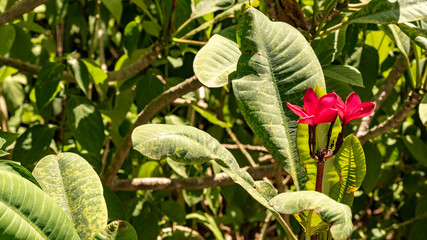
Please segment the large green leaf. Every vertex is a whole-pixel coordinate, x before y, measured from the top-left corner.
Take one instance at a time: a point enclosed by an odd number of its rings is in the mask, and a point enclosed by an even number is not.
[[[200,82],[201,82],[208,87],[220,87],[226,85],[229,79],[229,74],[235,71],[236,69],[237,62],[241,54],[238,46],[236,42],[236,27],[232,26],[211,37],[207,44],[199,50],[194,60],[193,65],[194,71]]]
[[[365,154],[358,138],[351,134],[345,138],[344,142],[340,150],[335,157],[335,167],[339,175],[340,179],[340,188],[339,195],[337,199],[338,202],[345,202],[344,199],[346,194],[353,194],[361,185],[365,176],[366,172]]]
[[[416,136],[412,135],[406,135],[401,137],[406,147],[412,155],[418,162],[419,163],[424,166],[427,166],[427,148],[423,140],[422,140]]]
[[[76,96],[71,96],[68,100],[66,106],[67,123],[70,128],[73,135],[80,145],[92,155],[95,157],[98,157],[103,146],[104,138],[105,140],[104,127],[101,115],[92,101],[88,100],[87,98]]]
[[[278,212],[286,214],[295,214],[307,210],[314,210],[322,219],[331,223],[332,225],[330,229],[333,239],[347,239],[351,235],[353,227],[352,222],[352,216],[350,208],[347,205],[341,204],[321,193],[313,191],[300,191],[298,192],[290,192],[282,193],[270,200],[269,204]]]
[[[136,128],[132,134],[133,148],[149,159],[154,160],[162,160],[168,157],[175,161],[186,164],[201,164],[213,160],[219,164],[220,168],[230,176],[235,182],[239,184],[260,203],[268,208],[270,208],[266,199],[260,192],[251,176],[246,171],[241,169],[232,154],[227,150],[214,138],[205,132],[193,127],[161,124],[148,124]]]
[[[415,21],[427,18],[427,5],[425,0],[371,0],[368,4],[358,11],[349,17],[349,21],[353,23],[374,23],[378,24],[401,23]]]
[[[116,220],[108,224],[106,228],[102,231],[98,233],[95,237],[96,240],[136,240],[138,239],[137,234],[135,230],[131,224],[125,221],[120,220]]]
[[[207,14],[210,13],[214,12],[218,10],[226,9],[230,7],[234,4],[235,0],[201,0],[197,5],[193,11],[191,15],[191,18],[197,18]]]
[[[272,22],[258,10],[251,8],[245,12],[240,21],[238,29],[238,41],[242,54],[238,62],[236,78],[232,80],[234,94],[244,117],[254,132],[273,156],[292,176],[297,190],[304,188],[305,174],[299,163],[295,141],[298,116],[293,113],[286,107],[285,102],[290,102],[297,105],[301,105],[303,96],[307,88],[319,85],[325,89],[323,73],[315,54],[303,36],[294,28],[284,22]]]
[[[7,171],[11,173],[15,173],[28,180],[40,188],[42,188],[41,187],[37,181],[33,176],[27,169],[16,163],[12,161],[4,160],[0,160],[0,169]]]
[[[0,239],[6,239],[25,240],[29,239],[40,240],[46,239],[59,240],[80,239],[70,220],[57,203],[47,194],[34,184],[15,172],[15,169],[0,167]]]
[[[40,160],[33,172],[34,176],[40,184],[45,192],[49,194],[61,207],[74,225],[79,235],[83,239],[92,239],[97,232],[101,231],[107,223],[107,209],[103,194],[103,188],[99,177],[87,161],[78,155],[73,153],[62,153],[57,156],[53,155],[47,156]]]
[[[123,9],[122,1],[120,0],[102,0],[102,4],[110,11],[113,16],[117,21],[119,23],[122,15]]]
[[[59,83],[61,79],[63,72],[65,68],[65,65],[58,63],[48,63],[44,65],[39,74],[37,80],[35,84],[35,93],[37,106],[40,110],[44,107],[54,99],[56,94],[58,93]]]

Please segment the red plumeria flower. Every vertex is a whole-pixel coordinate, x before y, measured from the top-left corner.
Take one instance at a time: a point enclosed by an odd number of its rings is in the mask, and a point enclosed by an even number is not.
[[[361,103],[361,101],[358,95],[354,92],[349,95],[344,103],[341,98],[337,95],[337,104],[338,114],[343,121],[343,127],[344,127],[351,121],[355,119],[362,118],[366,116],[368,116],[373,112],[375,105],[374,103],[370,102],[365,102]]]
[[[338,110],[336,109],[337,101],[337,95],[334,93],[330,93],[323,96],[319,99],[313,89],[309,88],[306,92],[303,99],[304,103],[304,109],[298,106],[293,105],[287,102],[287,106],[298,116],[303,117],[297,122],[299,123],[308,124],[314,126],[318,124],[331,122],[336,119],[337,114]]]

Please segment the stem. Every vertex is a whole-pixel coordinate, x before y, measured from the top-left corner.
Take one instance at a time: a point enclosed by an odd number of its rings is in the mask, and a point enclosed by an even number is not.
[[[317,22],[316,20],[318,12],[318,0],[314,0],[313,3],[313,15],[312,22],[311,31],[314,35],[316,28],[316,22]]]
[[[175,36],[190,23],[193,19],[194,18],[190,18],[188,19],[180,26],[178,28],[174,34],[172,35]]]
[[[280,214],[276,212],[270,211],[277,220],[283,228],[288,237],[289,238],[294,240],[298,240],[298,239],[295,234],[294,234],[289,226]]]
[[[23,0],[18,2],[12,6],[0,15],[0,26],[5,24],[11,21],[16,18],[21,16],[26,13],[32,10],[38,6],[43,4],[49,1],[50,0]]]
[[[258,164],[256,164],[252,157],[248,152],[237,138],[230,128],[226,128],[226,131],[228,134],[237,145],[240,150],[245,156],[248,160],[251,166],[254,167],[258,166]]]
[[[310,210],[307,217],[307,222],[306,231],[305,238],[306,240],[310,240],[311,238],[311,220],[313,212],[313,210]]]
[[[208,43],[203,41],[189,40],[178,38],[172,38],[172,41],[180,43],[194,44],[195,45],[203,46],[207,44]]]
[[[320,192],[322,192],[322,186],[323,178],[324,166],[325,162],[323,158],[321,160],[320,158],[318,162],[317,163],[317,167],[316,182],[315,191]]]
[[[330,149],[329,145],[332,133],[332,132],[336,119],[335,119],[331,122],[328,132],[327,139],[326,150],[327,148],[326,154],[328,154],[330,150]]]

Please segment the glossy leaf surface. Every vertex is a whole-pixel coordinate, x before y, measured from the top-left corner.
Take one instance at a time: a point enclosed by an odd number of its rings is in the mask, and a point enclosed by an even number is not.
[[[303,96],[307,89],[319,85],[325,89],[323,73],[315,54],[303,36],[295,29],[286,23],[270,21],[267,17],[257,10],[250,8],[245,13],[240,20],[238,28],[238,43],[242,53],[237,66],[237,76],[232,80],[233,90],[242,113],[251,128],[273,156],[292,176],[297,190],[303,189],[305,181],[305,174],[301,165],[300,167],[295,142],[298,117],[287,108],[285,103],[289,102],[295,105],[301,105]]]

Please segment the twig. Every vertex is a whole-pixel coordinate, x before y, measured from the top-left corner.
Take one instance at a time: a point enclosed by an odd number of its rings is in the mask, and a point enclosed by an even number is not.
[[[162,229],[162,234],[169,233],[167,232],[172,232],[178,230],[183,232],[187,232],[191,234],[193,236],[200,240],[205,240],[205,239],[200,233],[195,230],[188,227],[183,226],[179,225],[175,225],[177,226],[173,226],[173,228],[170,227]]]
[[[387,132],[398,125],[403,122],[411,110],[415,108],[421,100],[423,96],[423,93],[419,93],[415,91],[411,91],[403,104],[396,113],[391,116],[386,120],[376,126],[372,128],[364,134],[359,137],[360,142],[363,144],[370,139],[374,138]]]
[[[148,67],[157,57],[162,51],[164,46],[160,43],[156,43],[148,53],[143,55],[135,62],[130,65],[123,68],[117,71],[113,71],[107,72],[110,82],[123,80],[136,74],[142,71]],[[37,65],[26,63],[15,59],[0,57],[0,66],[4,65],[13,67],[17,69],[21,72],[36,75],[39,73],[42,67]],[[63,80],[71,82],[75,82],[74,76],[67,72],[63,72]]]
[[[157,113],[167,105],[171,103],[176,99],[187,93],[197,89],[202,86],[202,85],[195,75],[187,79],[181,83],[169,89],[154,99],[139,113],[137,118],[130,130],[124,139],[121,145],[117,150],[113,159],[106,172],[104,176],[104,181],[107,185],[111,185],[113,181],[115,176],[122,165],[132,146],[131,139],[131,133],[136,127],[146,123]]]
[[[207,44],[207,42],[203,41],[190,40],[177,38],[172,38],[172,41],[180,43],[194,44],[195,45],[203,46]]]
[[[237,145],[240,150],[245,156],[248,160],[252,167],[258,166],[257,165],[250,154],[248,152],[243,146],[237,138],[230,128],[226,128],[226,130],[228,134]]]
[[[171,190],[192,189],[196,189],[213,188],[211,187],[230,185],[236,183],[224,172],[211,176],[201,177],[182,178],[174,179],[157,177],[159,178],[138,178],[122,180],[116,180],[112,185],[112,190],[117,191],[126,191],[149,190]],[[247,167],[243,168],[255,179],[260,179],[266,177],[274,177],[274,165],[267,165],[265,166],[251,167]]]
[[[102,167],[100,173],[99,171],[99,176],[102,176],[105,170],[106,165],[108,156],[110,149],[110,138],[111,137],[107,136],[105,141],[106,143],[105,142],[105,147],[103,155],[101,161]]]
[[[268,153],[267,149],[264,148],[266,147],[260,146],[248,145],[242,144],[241,146],[246,149],[248,150],[255,151],[263,152]],[[222,144],[222,146],[228,149],[239,149],[239,146],[236,144]]]
[[[0,26],[11,21],[16,18],[21,16],[26,13],[32,10],[38,6],[45,3],[49,1],[50,0],[23,0],[21,1],[16,3],[16,4],[0,15]]]
[[[271,212],[268,212],[266,217],[264,221],[264,223],[260,231],[258,240],[264,240],[267,232],[267,228],[271,219],[273,216]]]
[[[401,227],[412,223],[420,219],[425,218],[427,217],[427,213],[424,213],[424,214],[417,216],[404,222],[397,224],[393,224],[393,225],[389,227],[384,229],[384,231],[388,232],[389,231],[395,229],[397,229]]]
[[[386,99],[391,93],[398,80],[402,75],[405,69],[406,69],[405,58],[401,53],[396,60],[393,66],[391,71],[381,86],[377,93],[374,97],[373,102],[375,105],[374,109],[373,114],[362,119],[360,124],[356,133],[356,137],[360,138],[363,135],[369,130],[369,126],[373,119],[375,114]]]

